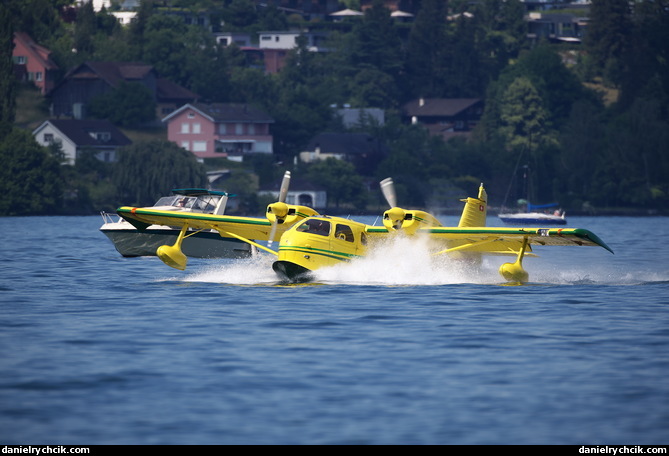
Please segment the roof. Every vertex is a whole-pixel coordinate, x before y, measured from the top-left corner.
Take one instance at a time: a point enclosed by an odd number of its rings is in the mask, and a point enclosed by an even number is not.
[[[240,103],[214,103],[210,104],[200,103],[189,103],[171,113],[162,120],[167,121],[176,116],[187,109],[191,109],[195,110],[213,122],[221,123],[228,122],[263,123],[273,123],[275,120],[264,111],[251,105]]]
[[[65,79],[72,78],[92,78],[97,77],[104,80],[112,87],[118,87],[121,82],[136,81],[141,80],[154,70],[153,66],[139,62],[98,62],[88,61],[76,67],[67,74]]]
[[[21,32],[17,32],[14,34],[14,38],[22,42],[24,46],[32,52],[34,57],[39,61],[41,66],[48,70],[58,69],[57,65],[50,57],[51,51],[48,49],[36,43],[27,33]]]
[[[321,153],[331,154],[352,155],[361,155],[369,153],[371,151],[377,152],[380,146],[377,140],[371,135],[364,133],[320,133],[311,139],[305,150],[310,151],[320,148]]]
[[[423,117],[428,116],[453,116],[469,108],[482,101],[480,98],[455,98],[451,99],[433,98],[427,99],[416,99],[409,102],[404,105],[403,109],[406,115]]]
[[[51,119],[46,121],[32,133],[33,134],[44,127],[48,122],[79,147],[84,146],[96,147],[103,146],[123,146],[132,144],[132,141],[128,138],[116,127],[109,120],[87,120],[65,119]],[[110,139],[105,141],[90,135],[95,132],[106,132],[110,133]]]
[[[159,78],[157,81],[157,89],[156,97],[158,101],[170,100],[193,101],[198,100],[199,95],[165,78]]]
[[[146,78],[149,74],[154,73],[156,80],[156,99],[159,101],[171,100],[184,102],[197,100],[199,95],[167,79],[158,77],[153,66],[151,65],[139,62],[101,62],[87,61],[69,71],[59,85],[61,85],[69,79],[102,79],[110,86],[114,88],[118,88],[122,82],[140,82]]]

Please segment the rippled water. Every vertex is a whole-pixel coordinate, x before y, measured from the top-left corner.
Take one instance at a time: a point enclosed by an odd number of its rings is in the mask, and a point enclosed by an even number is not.
[[[554,247],[535,251],[541,256],[525,260],[532,282],[523,286],[504,286],[496,273],[500,258],[486,264],[482,271],[463,271],[446,261],[427,263],[420,246],[399,245],[352,264],[320,272],[315,284],[289,286],[278,284],[266,257],[252,260],[192,260],[185,273],[165,267],[157,258],[122,258],[99,231],[100,217],[0,218],[4,238],[0,252],[0,442],[13,444],[666,444],[669,427],[669,250],[665,242],[669,229],[668,218],[571,218],[569,225],[591,229],[613,248],[615,256],[600,248]]]

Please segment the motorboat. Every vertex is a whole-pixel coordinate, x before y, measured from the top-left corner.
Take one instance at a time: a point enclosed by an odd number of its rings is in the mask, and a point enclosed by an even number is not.
[[[106,235],[120,254],[125,257],[156,256],[157,248],[163,245],[171,245],[175,243],[180,233],[181,228],[158,225],[151,225],[141,231],[115,213],[101,212],[103,224],[100,228],[101,232]],[[195,258],[246,258],[254,255],[257,251],[255,247],[247,243],[231,237],[223,237],[215,230],[201,230],[191,229],[183,241],[182,248],[184,255]],[[152,208],[166,211],[187,212],[223,215],[230,195],[226,192],[195,188],[190,189],[172,189],[172,195],[161,197]]]

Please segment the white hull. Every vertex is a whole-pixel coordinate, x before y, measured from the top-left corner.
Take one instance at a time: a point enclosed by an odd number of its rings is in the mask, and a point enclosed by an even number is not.
[[[122,221],[103,224],[100,229],[110,240],[118,252],[125,257],[150,256],[156,256],[156,251],[160,245],[173,245],[178,237],[180,230],[162,226],[152,225],[142,232],[137,230],[127,222]],[[196,258],[247,258],[253,254],[254,249],[251,245],[235,239],[221,237],[217,231],[202,231],[184,239],[182,249],[186,256]]]
[[[563,225],[567,223],[566,219],[564,215],[555,215],[540,213],[526,213],[504,214],[499,214],[499,217],[503,222],[511,224],[552,224]]]

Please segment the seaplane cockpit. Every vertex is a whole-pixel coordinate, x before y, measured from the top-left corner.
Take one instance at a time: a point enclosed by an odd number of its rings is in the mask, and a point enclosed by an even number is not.
[[[285,232],[281,238],[279,245],[279,260],[274,263],[273,268],[279,275],[285,278],[292,278],[297,274],[307,277],[309,272],[321,267],[333,265],[365,254],[367,243],[366,225],[361,223],[335,217],[319,216],[314,216],[306,219]]]

